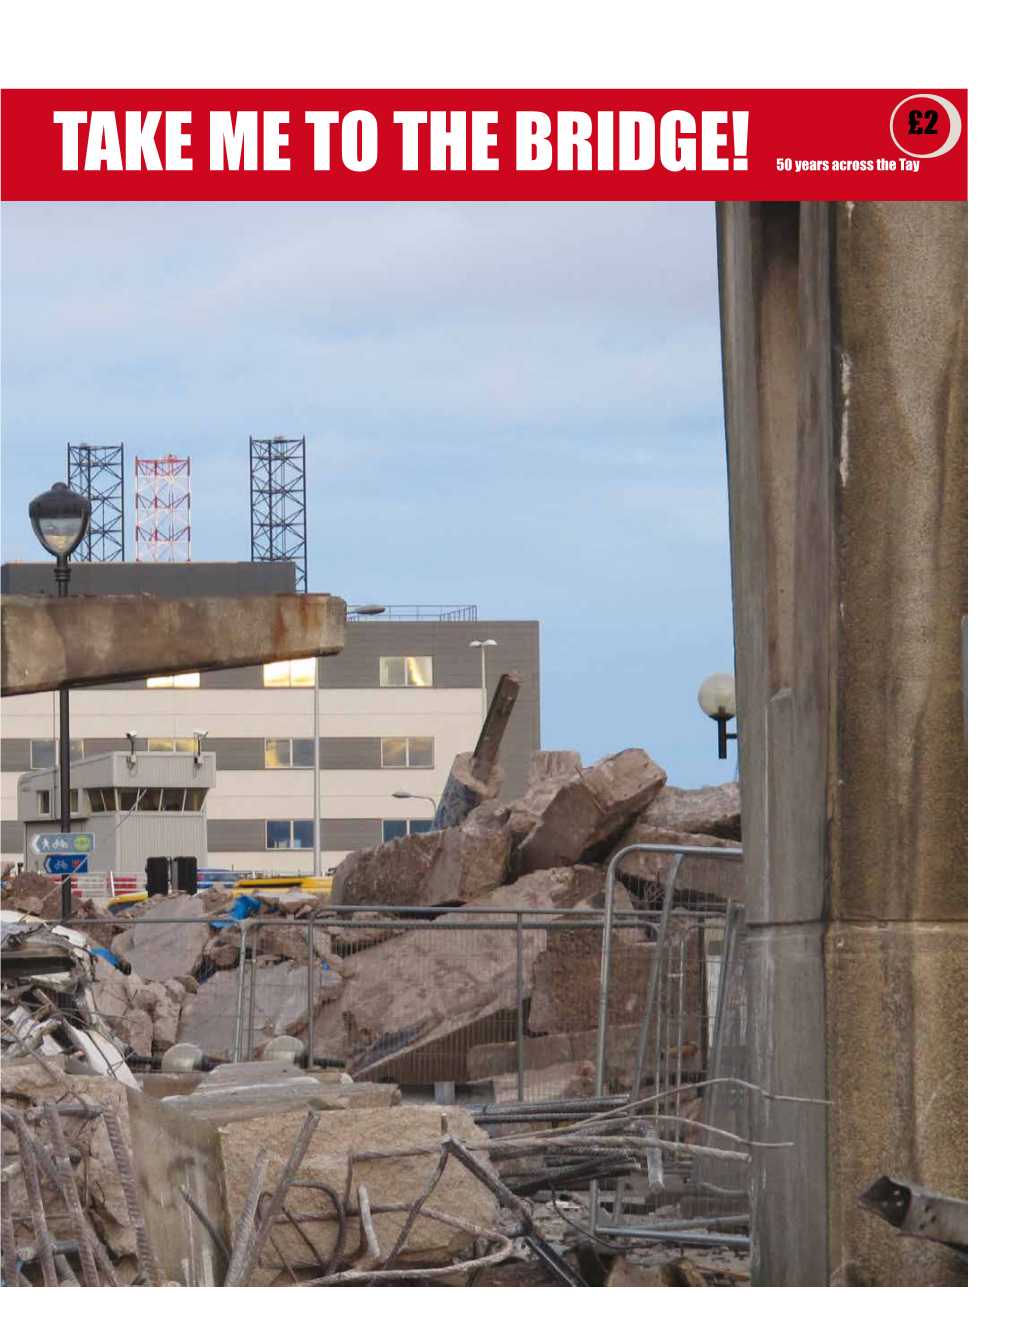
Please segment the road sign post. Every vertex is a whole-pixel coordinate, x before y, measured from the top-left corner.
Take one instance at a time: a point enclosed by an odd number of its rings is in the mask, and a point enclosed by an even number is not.
[[[44,870],[46,874],[64,876],[76,874],[84,874],[88,872],[88,856],[50,855],[44,858]]]
[[[66,832],[62,833],[38,833],[33,836],[30,846],[33,853],[38,856],[87,856],[95,851],[95,834],[91,832]]]

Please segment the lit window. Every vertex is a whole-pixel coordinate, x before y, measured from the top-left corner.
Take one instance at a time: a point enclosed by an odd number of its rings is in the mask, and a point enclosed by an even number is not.
[[[310,820],[266,820],[266,849],[310,848],[314,846],[314,822]]]
[[[147,677],[147,687],[168,688],[196,688],[200,686],[200,672],[190,672],[171,675]]]
[[[310,738],[265,738],[265,767],[269,769],[310,768],[314,766],[314,740]]]
[[[51,813],[50,794],[47,790],[39,790],[37,794],[38,807],[37,812],[40,816],[47,816]]]
[[[265,664],[263,668],[264,687],[313,687],[315,682],[315,658],[308,658]]]
[[[380,687],[432,687],[433,681],[432,656],[427,656],[380,657]]]
[[[399,819],[399,820],[382,820],[382,839],[384,843],[407,836],[409,832],[413,834],[432,832],[432,820],[413,820]]]
[[[381,764],[383,768],[433,768],[433,737],[413,737],[411,738],[381,738]]]
[[[196,754],[196,743],[195,736],[178,738],[162,738],[150,737],[148,744],[149,750],[153,752],[176,752]]]
[[[291,768],[291,739],[267,738],[265,742],[265,765],[266,769],[277,768]]]
[[[30,765],[32,769],[57,767],[57,742],[53,740],[32,740],[30,746]],[[72,738],[70,742],[70,757],[71,761],[81,760],[84,756],[84,740]]]

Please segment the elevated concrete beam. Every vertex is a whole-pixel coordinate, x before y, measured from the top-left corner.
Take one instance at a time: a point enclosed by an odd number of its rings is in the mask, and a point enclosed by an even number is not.
[[[42,598],[10,596],[2,599],[2,644],[0,648],[0,692],[5,696],[129,680],[146,676],[256,665],[275,661],[336,654],[343,650],[346,604],[342,599],[324,594],[283,594],[267,596],[166,599],[151,596]]]

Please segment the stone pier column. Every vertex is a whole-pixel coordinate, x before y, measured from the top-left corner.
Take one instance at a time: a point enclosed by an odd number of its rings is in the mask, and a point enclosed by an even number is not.
[[[857,1194],[884,1172],[958,1196],[967,1196],[966,761],[959,630],[966,607],[966,208],[963,203],[741,202],[719,205],[718,225],[747,914],[752,1079],[773,1092],[827,1097],[829,1109],[754,1100],[755,1136],[797,1146],[756,1156],[753,1180],[753,1279],[760,1284],[949,1284],[960,1279],[948,1250],[903,1237],[856,1207]]]

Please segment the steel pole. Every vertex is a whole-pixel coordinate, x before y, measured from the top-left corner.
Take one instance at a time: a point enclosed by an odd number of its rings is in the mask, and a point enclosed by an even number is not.
[[[71,813],[70,796],[70,782],[69,689],[65,686],[58,689],[59,713],[59,782],[60,828],[63,833],[70,832]],[[70,568],[67,556],[58,558],[55,572],[58,598],[68,597]],[[61,879],[61,921],[66,923],[72,915],[72,892],[70,875],[66,874]]]
[[[320,708],[319,685],[319,659],[315,657],[314,687],[313,692],[313,729],[314,747],[313,788],[313,841],[314,845],[313,862],[313,875],[318,876],[322,874],[321,844],[321,781],[320,758]]]

